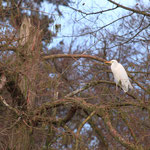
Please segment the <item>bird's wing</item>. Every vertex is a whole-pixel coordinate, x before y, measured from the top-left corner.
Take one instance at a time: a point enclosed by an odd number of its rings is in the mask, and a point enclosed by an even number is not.
[[[126,72],[123,66],[119,63],[118,62],[117,66],[113,67],[112,65],[111,69],[113,73],[115,80],[117,83],[117,84],[123,79],[128,79],[127,73]]]
[[[119,63],[116,69],[118,70],[118,76],[119,76],[121,80],[129,80],[128,77],[127,73],[122,65]]]

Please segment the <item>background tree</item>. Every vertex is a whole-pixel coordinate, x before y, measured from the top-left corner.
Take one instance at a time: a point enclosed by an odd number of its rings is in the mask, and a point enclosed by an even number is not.
[[[0,71],[1,78],[0,87],[1,92],[0,99],[0,148],[3,149],[66,149],[133,149],[147,149],[150,145],[149,107],[150,91],[150,80],[149,76],[150,72],[149,29],[149,5],[145,5],[137,1],[133,8],[117,3],[111,0],[107,1],[108,7],[91,10],[85,9],[86,3],[67,1],[52,1],[48,0],[46,4],[51,4],[55,6],[55,10],[49,13],[40,10],[44,1],[18,1],[12,0],[10,1],[1,1],[0,8],[1,19],[0,22],[1,37],[0,42],[0,54],[1,52]],[[112,59],[116,59],[123,64],[128,71],[128,73],[135,90],[124,93],[120,87],[117,92],[110,69],[103,61]],[[72,25],[74,29],[71,36],[63,37],[56,46],[51,46],[54,39],[58,37],[63,27],[61,23],[55,23],[56,19],[55,14],[60,17],[65,17],[64,8],[68,9],[72,18]],[[119,14],[110,19],[110,14],[118,12],[120,9],[124,10],[120,16]],[[107,23],[104,23],[104,17],[108,18]],[[51,30],[51,26],[55,26],[55,30]]]

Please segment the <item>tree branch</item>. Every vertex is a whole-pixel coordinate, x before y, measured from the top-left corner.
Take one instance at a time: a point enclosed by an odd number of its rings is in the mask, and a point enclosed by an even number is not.
[[[102,104],[98,105],[87,103],[83,98],[75,97],[66,97],[66,98],[55,101],[51,102],[53,101],[47,102],[43,104],[38,108],[34,110],[33,116],[42,114],[44,111],[45,110],[61,106],[68,105],[76,106],[85,110],[92,111],[96,110],[100,110],[107,109],[107,110],[115,108],[125,107],[132,106],[143,109],[144,108],[150,111],[149,105],[146,105],[142,103],[136,102],[128,102],[118,103],[106,104]]]
[[[90,55],[76,54],[56,54],[52,55],[48,55],[42,56],[44,60],[59,58],[84,58],[91,59],[102,62],[105,62],[105,59],[100,58],[95,56]],[[94,82],[87,84],[83,87],[84,88],[78,89],[76,90],[71,93],[70,92],[67,96],[66,94],[66,97],[69,97],[77,94],[78,93],[83,91],[87,89],[92,86],[94,86],[100,83],[114,84],[115,86],[115,83],[114,82],[106,81],[94,81]],[[149,91],[145,88],[138,82],[134,79],[133,80],[133,76],[129,75],[130,78],[139,86],[145,91],[148,93],[150,93],[150,91]],[[128,94],[128,95],[134,97],[130,94]]]
[[[134,78],[131,74],[128,73],[129,77],[142,89],[146,92],[150,94],[150,90],[147,89],[143,86],[135,79]]]
[[[74,8],[70,6],[67,6],[70,8],[76,11],[86,15],[90,15],[103,13],[109,11],[115,10],[118,6],[117,6],[113,8],[108,9],[100,11],[88,13],[84,12],[81,10]]]
[[[101,83],[104,83],[111,84],[115,85],[115,82],[108,81],[104,80],[100,80],[98,81],[93,81],[89,83],[88,83],[84,86],[83,87],[72,92],[66,95],[65,97],[71,97],[89,88],[97,85]]]
[[[0,99],[3,104],[9,109],[16,113],[18,115],[20,115],[19,111],[8,104],[4,98],[0,95]]]
[[[59,58],[74,58],[72,59],[77,58],[84,58],[91,59],[102,62],[105,62],[106,60],[102,58],[90,55],[80,54],[55,54],[51,55],[45,55],[41,57],[45,60]]]
[[[150,16],[150,14],[145,12],[146,11],[142,11],[130,8],[117,3],[111,0],[107,0],[110,2],[116,5],[117,6],[127,10],[131,11],[135,13],[141,14],[146,16]]]
[[[12,129],[21,119],[21,117],[18,117],[16,121],[9,127],[5,128],[0,131],[0,133],[4,132],[4,131]]]
[[[112,125],[110,120],[109,115],[107,111],[105,111],[102,117],[109,131],[114,138],[121,144],[130,150],[138,150],[138,147],[133,144],[127,140],[122,137],[116,130]]]
[[[88,120],[88,122],[94,131],[97,136],[100,140],[104,150],[108,150],[108,144],[105,137],[104,136],[104,135],[100,129],[97,125],[98,124],[94,123],[94,119],[90,118],[92,119]],[[84,112],[88,115],[90,114],[88,112],[84,110]]]
[[[82,129],[86,122],[88,122],[89,118],[90,120],[91,118],[96,112],[97,111],[93,111],[80,125],[77,131],[77,136],[78,138],[79,137],[81,129]],[[79,146],[79,139],[77,138],[76,141],[76,143],[75,150],[78,150],[79,149],[78,144]]]
[[[61,118],[56,120],[58,121],[53,121],[53,124],[60,126],[62,126],[66,124],[66,123],[70,121],[75,114],[77,109],[76,107],[71,107],[67,114],[65,118]]]
[[[115,47],[123,45],[130,42],[132,40],[139,34],[144,30],[150,26],[150,24],[148,24],[148,25],[139,30],[138,32],[131,37],[126,41],[122,43],[120,43],[111,47],[106,48],[108,49],[111,49]]]

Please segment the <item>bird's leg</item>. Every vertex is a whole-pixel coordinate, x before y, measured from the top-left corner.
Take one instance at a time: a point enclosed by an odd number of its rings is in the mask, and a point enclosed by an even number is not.
[[[116,91],[118,91],[118,87],[116,83]]]

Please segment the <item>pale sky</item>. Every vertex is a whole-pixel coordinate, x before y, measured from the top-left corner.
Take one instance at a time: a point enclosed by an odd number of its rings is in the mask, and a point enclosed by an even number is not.
[[[70,44],[68,41],[72,40],[70,39],[72,38],[66,38],[66,36],[70,36],[75,35],[73,36],[80,35],[79,31],[87,26],[88,28],[90,25],[91,29],[92,30],[97,29],[95,28],[105,25],[121,16],[129,11],[119,8],[117,10],[108,12],[102,14],[92,15],[86,16],[86,18],[83,17],[86,15],[81,15],[81,13],[77,13],[73,10],[72,9],[61,6],[59,7],[60,9],[63,13],[63,17],[58,16],[54,10],[55,8],[55,6],[48,4],[45,1],[42,6],[43,6],[43,9],[42,10],[48,13],[53,13],[55,12],[54,16],[55,18],[55,22],[56,23],[50,26],[51,30],[55,31],[55,24],[60,24],[61,24],[61,29],[58,35],[53,41],[53,43],[51,43],[50,47],[56,46],[61,40],[67,41],[66,43]],[[115,7],[116,6],[112,4],[106,0],[74,0],[74,2],[71,6],[77,9],[79,9],[86,13],[90,12],[94,12],[106,9]],[[137,4],[136,0],[113,0],[116,2],[125,6],[131,7],[131,8]],[[148,0],[139,0],[137,1],[143,2],[144,5],[149,5],[150,7],[150,1]],[[78,41],[81,42],[81,40]]]

